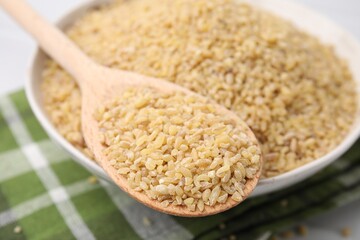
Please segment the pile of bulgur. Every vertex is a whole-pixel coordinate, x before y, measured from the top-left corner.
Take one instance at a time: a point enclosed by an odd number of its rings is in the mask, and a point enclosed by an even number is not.
[[[160,201],[165,208],[170,204],[185,206],[191,211],[204,210],[205,205],[212,206],[218,203],[224,203],[229,199],[239,202],[245,197],[244,189],[247,181],[254,178],[260,169],[261,162],[260,155],[261,150],[254,136],[248,136],[249,130],[246,124],[237,122],[225,115],[206,99],[195,96],[189,96],[179,92],[173,93],[161,93],[157,90],[149,88],[136,89],[132,88],[125,91],[122,96],[98,110],[95,115],[101,131],[100,138],[102,143],[105,147],[104,154],[118,173],[127,179],[128,185],[136,191],[144,192],[152,199]]]
[[[269,177],[291,170],[326,154],[342,141],[353,122],[357,106],[355,85],[346,63],[336,56],[332,48],[321,43],[315,38],[299,30],[291,23],[245,4],[230,0],[130,0],[116,2],[88,12],[66,32],[91,58],[105,66],[138,72],[147,75],[169,80],[210,98],[236,112],[252,128],[261,144],[265,162],[264,177]],[[80,92],[74,80],[53,61],[49,61],[44,71],[43,89],[45,106],[54,124],[70,142],[90,155],[83,140],[80,128]]]

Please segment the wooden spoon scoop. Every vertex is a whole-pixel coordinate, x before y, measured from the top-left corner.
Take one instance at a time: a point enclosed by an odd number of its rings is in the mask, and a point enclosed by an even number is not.
[[[200,96],[186,89],[172,83],[166,81],[145,76],[131,72],[124,71],[107,68],[97,64],[90,59],[70,40],[57,28],[50,24],[40,16],[23,0],[0,0],[0,5],[11,15],[17,20],[20,25],[35,37],[44,50],[75,78],[81,90],[82,96],[82,132],[87,145],[92,152],[99,163],[116,184],[123,190],[140,202],[154,209],[167,213],[180,216],[203,216],[210,215],[224,211],[235,206],[239,203],[230,198],[223,204],[216,204],[212,207],[206,205],[204,211],[197,210],[193,212],[189,210],[184,206],[177,206],[171,205],[167,207],[162,206],[159,201],[150,199],[147,195],[142,192],[135,191],[129,187],[125,178],[119,175],[103,153],[104,146],[100,143],[98,122],[94,119],[93,114],[104,102],[111,100],[120,95],[122,91],[130,87],[151,87],[163,92],[172,92],[177,91]],[[247,135],[255,142],[257,142],[255,137],[250,129],[237,115],[223,107],[214,103],[214,106],[230,119],[232,119],[245,130]],[[248,180],[245,186],[244,192],[245,194],[244,199],[250,194],[255,187],[260,177],[261,167],[253,179]]]

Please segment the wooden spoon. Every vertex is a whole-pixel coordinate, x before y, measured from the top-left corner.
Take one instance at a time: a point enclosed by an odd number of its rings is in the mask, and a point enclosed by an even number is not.
[[[167,81],[141,75],[136,73],[112,69],[97,64],[89,58],[70,40],[57,28],[49,23],[35,12],[24,0],[0,0],[0,5],[11,15],[17,20],[20,25],[35,37],[44,50],[75,78],[81,90],[82,96],[82,132],[87,145],[94,154],[97,161],[117,185],[124,191],[140,202],[154,209],[173,215],[194,217],[210,215],[224,211],[235,206],[240,203],[234,201],[230,198],[223,204],[216,204],[212,207],[206,205],[204,211],[197,210],[193,212],[189,210],[184,206],[176,206],[170,205],[167,207],[162,206],[159,201],[150,199],[147,195],[142,192],[135,191],[128,186],[126,179],[117,173],[115,168],[111,166],[108,160],[103,153],[104,146],[99,142],[99,131],[98,122],[94,119],[93,114],[104,102],[111,100],[120,95],[123,90],[129,87],[151,87],[163,92],[172,92],[177,91],[200,96],[186,89]],[[244,131],[251,139],[257,143],[255,136],[248,126],[234,113],[219,105],[214,103],[214,106],[244,129]],[[261,171],[261,167],[253,179],[247,181],[244,191],[245,194],[244,199],[251,193],[257,184]]]

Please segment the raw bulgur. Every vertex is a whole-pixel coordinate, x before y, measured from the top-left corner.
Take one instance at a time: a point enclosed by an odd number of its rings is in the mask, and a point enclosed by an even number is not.
[[[305,225],[301,225],[297,226],[297,233],[301,236],[307,236],[308,234],[308,227]]]
[[[315,38],[299,30],[289,22],[246,4],[230,0],[131,0],[117,1],[88,12],[68,29],[67,33],[82,50],[99,63],[112,68],[119,68],[169,80],[210,98],[236,112],[252,128],[261,144],[265,162],[264,177],[270,177],[291,170],[326,154],[342,141],[353,122],[357,107],[356,88],[346,62],[337,57],[332,47],[322,44]],[[91,153],[86,147],[80,129],[80,120],[81,98],[79,89],[74,80],[53,61],[49,61],[44,71],[43,93],[45,105],[51,119],[61,134],[73,144],[91,157]]]
[[[16,228],[13,229],[13,232],[17,234],[22,232],[22,230],[21,226],[18,225],[14,227]]]
[[[171,93],[161,93],[157,90],[149,88],[134,89],[130,87],[119,98],[99,109],[95,115],[100,127],[102,143],[105,147],[104,154],[119,174],[127,179],[128,185],[136,191],[143,192],[153,199],[159,200],[166,208],[169,204],[185,206],[192,211],[199,210],[203,212],[205,205],[211,206],[227,202],[230,198],[237,202],[241,202],[245,196],[244,189],[248,180],[254,178],[260,169],[261,162],[260,149],[256,140],[253,136],[248,136],[249,130],[245,123],[237,122],[224,115],[207,100],[196,96],[189,96],[179,92]]]
[[[341,235],[345,238],[347,238],[351,236],[351,229],[348,227],[344,227],[346,228],[341,229]]]

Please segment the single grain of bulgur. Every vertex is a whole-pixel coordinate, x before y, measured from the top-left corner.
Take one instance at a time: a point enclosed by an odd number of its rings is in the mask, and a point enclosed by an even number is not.
[[[22,232],[22,230],[21,226],[18,225],[16,226],[15,227],[13,230],[14,233],[18,234]]]
[[[348,227],[344,227],[341,231],[341,235],[346,238],[349,238],[347,237],[351,236],[351,229]]]
[[[308,227],[305,225],[301,225],[297,226],[297,233],[301,236],[307,236],[308,234]]]

